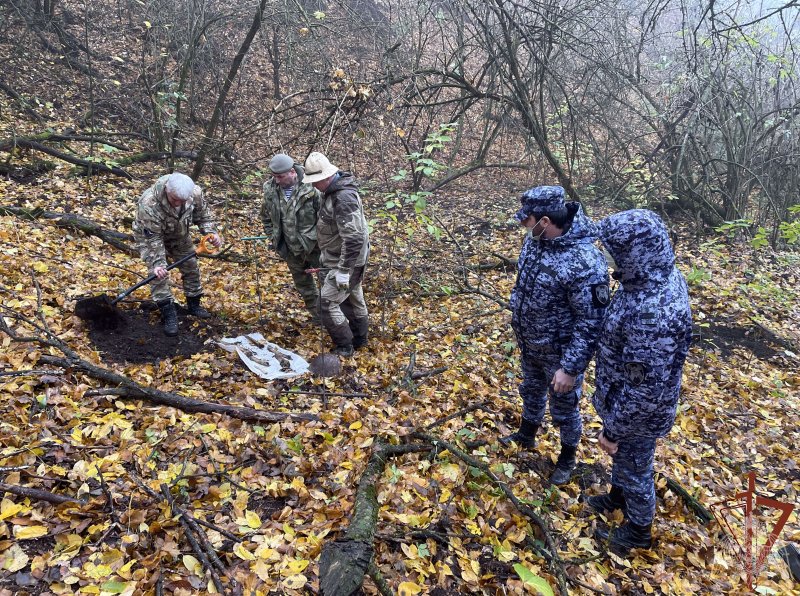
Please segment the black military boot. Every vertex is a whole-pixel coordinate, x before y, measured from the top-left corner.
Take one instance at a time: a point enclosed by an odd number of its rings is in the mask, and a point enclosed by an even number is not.
[[[499,438],[500,442],[505,446],[510,446],[512,442],[523,448],[530,449],[534,448],[536,444],[535,438],[540,425],[534,423],[522,418],[519,430],[509,435]]]
[[[643,525],[639,525],[632,522],[627,522],[610,533],[608,531],[600,529],[595,530],[595,537],[603,543],[608,542],[610,548],[626,553],[633,548],[651,549],[652,545],[652,536],[651,532],[652,524]]]
[[[202,295],[191,297],[186,296],[187,304],[187,309],[189,314],[195,317],[203,319],[207,319],[211,317],[211,313],[202,306],[200,302]]]
[[[346,357],[351,357],[354,352],[354,347],[351,343],[346,345],[338,345],[334,347],[331,351],[331,353],[339,356]]]
[[[178,322],[176,309],[172,299],[166,299],[158,302],[156,302],[161,312],[163,328],[164,334],[171,337],[177,336],[178,332]]]
[[[569,482],[576,463],[576,456],[577,446],[570,446],[562,444],[555,468],[550,478],[551,485],[562,485]]]
[[[626,505],[622,488],[612,485],[610,491],[606,494],[591,496],[587,499],[587,504],[599,513],[605,513],[620,509],[625,513]]]
[[[354,351],[353,342],[353,335],[347,322],[327,328],[335,345],[334,349],[330,351],[334,354],[341,356],[348,357],[352,356]]]
[[[360,349],[366,347],[368,342],[367,335],[354,335],[353,340],[353,344],[354,349]]]

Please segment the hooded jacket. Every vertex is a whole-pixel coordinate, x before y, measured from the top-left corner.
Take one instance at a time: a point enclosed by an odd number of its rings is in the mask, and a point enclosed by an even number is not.
[[[317,223],[317,242],[321,252],[321,263],[324,268],[352,272],[356,268],[366,264],[370,248],[368,228],[361,201],[354,178],[350,172],[340,172],[323,193]]]
[[[597,223],[599,237],[614,260],[616,268],[614,277],[621,281],[621,288],[615,293],[607,310],[597,350],[594,405],[603,422],[605,436],[612,441],[634,437],[658,438],[667,434],[674,423],[680,390],[682,371],[691,340],[692,324],[688,290],[684,277],[677,268],[667,229],[655,212],[638,209],[615,214]]]
[[[538,239],[529,234],[526,238],[518,262],[518,276],[511,295],[512,326],[524,358],[560,358],[560,366],[567,373],[575,376],[584,372],[593,354],[608,298],[608,268],[606,260],[599,249],[594,245],[595,235],[594,227],[577,202],[569,202],[566,207],[574,214],[571,225],[562,235],[551,239]]]

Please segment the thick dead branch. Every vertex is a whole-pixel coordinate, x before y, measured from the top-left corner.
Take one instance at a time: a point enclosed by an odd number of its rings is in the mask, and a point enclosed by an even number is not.
[[[377,484],[383,474],[388,458],[408,453],[430,451],[433,445],[411,444],[397,446],[389,445],[383,439],[378,439],[358,485],[350,523],[343,538],[328,543],[323,547],[320,559],[320,593],[326,596],[348,596],[358,590],[363,583],[364,577],[370,571],[373,554],[373,542],[375,538],[379,507],[377,500]],[[376,574],[376,584],[382,592],[386,585],[381,576]]]
[[[139,256],[139,251],[135,248],[130,246],[125,242],[133,242],[133,236],[104,227],[89,219],[70,213],[55,212],[11,206],[0,206],[0,215],[15,215],[24,219],[35,220],[40,218],[54,221],[56,226],[67,229],[81,232],[87,235],[95,236],[118,249],[132,256]]]
[[[284,413],[202,401],[172,393],[142,386],[128,378],[88,362],[70,350],[73,354],[65,358],[44,355],[39,359],[44,363],[60,367],[64,369],[79,370],[98,380],[117,386],[114,395],[135,399],[139,399],[162,405],[173,407],[186,412],[197,413],[222,414],[230,417],[252,422],[276,422],[288,419],[307,421],[318,420],[317,415],[288,412]]]
[[[25,112],[36,120],[40,122],[44,121],[44,117],[33,109],[32,104],[19,95],[14,89],[9,86],[0,78],[0,87],[7,95],[15,100]]]
[[[179,506],[175,502],[166,484],[161,484],[160,488],[163,495],[181,524],[185,535],[196,555],[210,575],[218,593],[225,593],[218,571],[227,572],[213,549],[204,533],[194,521],[193,517]]]
[[[27,139],[13,139],[0,142],[0,151],[6,152],[10,152],[17,148],[25,148],[41,152],[75,165],[80,166],[93,173],[101,172],[110,173],[133,180],[133,176],[121,168],[114,166],[109,166],[101,161],[93,161],[76,157],[43,144],[38,141]]]
[[[42,490],[3,483],[0,483],[0,492],[8,492],[15,495],[56,504],[71,503],[83,504],[85,501],[75,498],[56,494]]]
[[[420,431],[412,433],[411,437],[429,442],[433,445],[442,447],[469,465],[476,468],[482,472],[498,487],[515,506],[518,510],[536,524],[542,532],[547,551],[542,553],[550,563],[558,580],[560,592],[566,595],[568,578],[564,567],[564,563],[559,556],[557,547],[547,521],[539,515],[530,507],[521,502],[516,496],[506,482],[500,479],[491,471],[487,465],[461,450],[458,446],[429,433]]]
[[[687,490],[682,487],[677,481],[663,474],[658,475],[666,481],[667,488],[680,497],[684,502],[687,507],[700,521],[704,526],[714,519],[713,514],[706,509],[700,502],[689,494]]]

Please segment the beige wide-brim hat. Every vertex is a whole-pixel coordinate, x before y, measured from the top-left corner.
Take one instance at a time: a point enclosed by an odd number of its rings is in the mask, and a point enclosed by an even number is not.
[[[338,167],[332,164],[325,155],[319,152],[312,152],[307,158],[304,165],[305,173],[302,183],[312,183],[327,179],[338,172]]]

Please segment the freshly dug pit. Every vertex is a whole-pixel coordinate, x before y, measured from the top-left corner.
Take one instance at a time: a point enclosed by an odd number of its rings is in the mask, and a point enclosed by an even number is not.
[[[154,304],[144,302],[141,308],[134,309],[117,307],[110,307],[119,317],[113,317],[113,326],[108,325],[110,320],[106,310],[98,317],[81,317],[86,323],[89,329],[89,338],[106,360],[117,362],[140,363],[152,362],[177,356],[188,356],[211,349],[205,342],[206,327],[193,317],[189,317],[185,308],[176,304],[179,323],[179,334],[175,337],[167,337],[163,332],[160,320],[160,313]],[[80,315],[76,304],[76,315]]]

